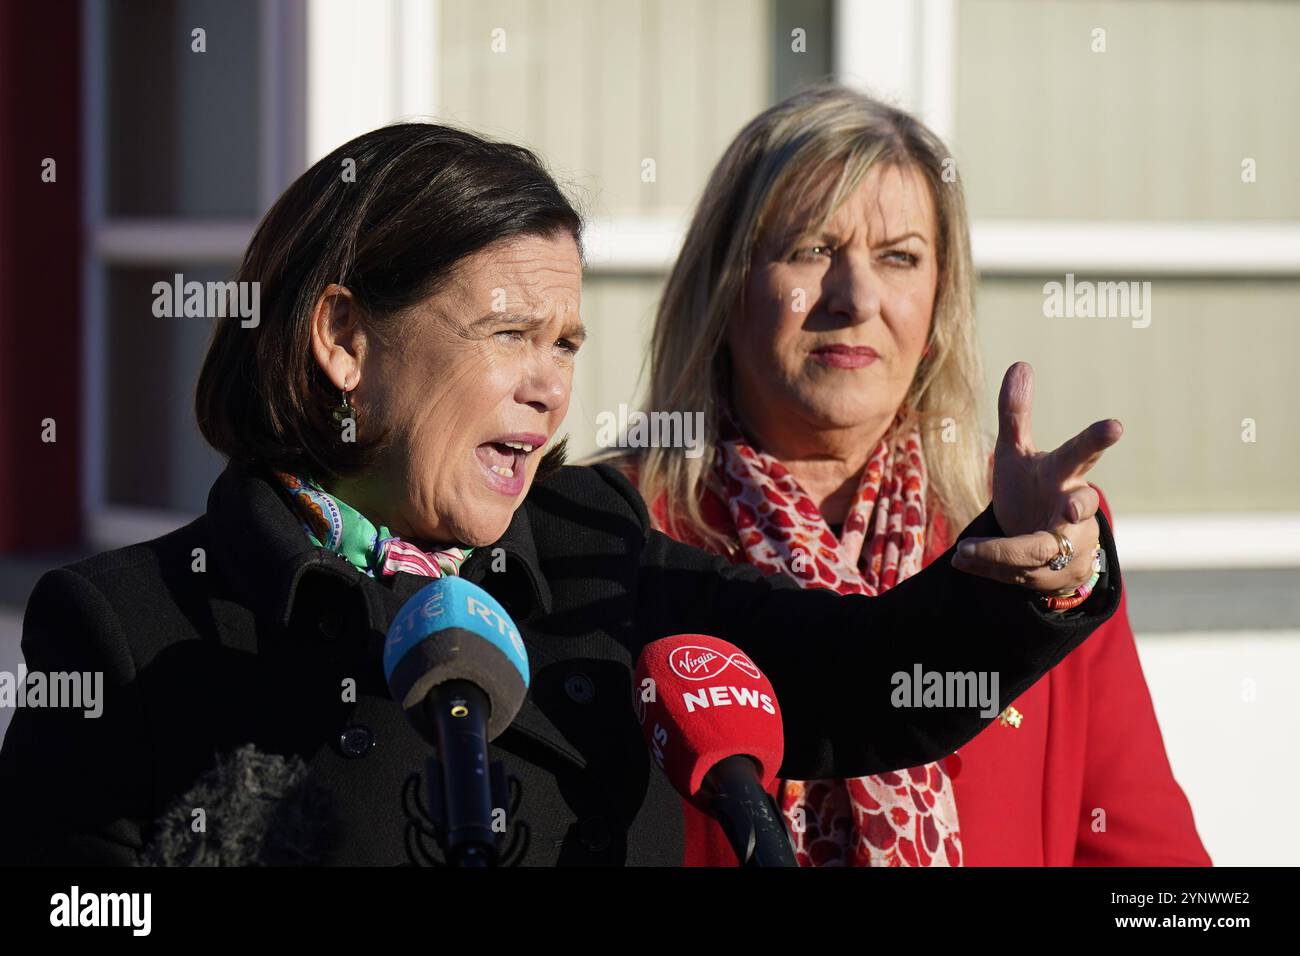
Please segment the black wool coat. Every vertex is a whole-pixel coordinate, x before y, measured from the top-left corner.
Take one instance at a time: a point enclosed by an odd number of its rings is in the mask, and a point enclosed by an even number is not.
[[[429,749],[388,694],[381,667],[382,642],[392,615],[429,579],[402,573],[380,581],[356,571],[342,557],[311,545],[273,477],[257,464],[231,463],[213,485],[206,514],[170,534],[46,573],[29,598],[21,644],[29,672],[101,671],[104,683],[101,717],[67,709],[24,707],[16,710],[0,754],[0,862],[209,863],[437,864],[442,859],[427,818],[424,776]],[[1109,570],[1091,598],[1075,611],[1048,615],[1024,589],[956,572],[948,554],[879,597],[840,596],[695,550],[652,530],[641,496],[617,470],[600,466],[565,468],[532,488],[499,543],[471,553],[461,574],[501,600],[524,637],[533,679],[518,718],[489,748],[504,767],[510,794],[505,862],[528,864],[678,865],[683,859],[683,803],[648,756],[631,704],[633,666],[644,644],[675,633],[707,633],[739,644],[772,681],[785,721],[784,779],[863,776],[940,759],[971,739],[989,721],[975,708],[895,708],[890,675],[900,671],[997,671],[1002,709],[1077,646],[1117,609],[1122,584],[1110,529],[1099,514]],[[1001,534],[989,508],[962,535]]]

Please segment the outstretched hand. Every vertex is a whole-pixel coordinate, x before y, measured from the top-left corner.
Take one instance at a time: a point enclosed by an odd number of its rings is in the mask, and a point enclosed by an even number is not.
[[[993,509],[1006,538],[964,539],[952,563],[960,570],[1045,591],[1056,591],[1079,586],[1091,576],[1091,556],[1100,538],[1096,516],[1100,496],[1084,477],[1123,433],[1122,425],[1113,418],[1096,422],[1051,452],[1039,452],[1031,436],[1031,418],[1034,377],[1031,365],[1018,361],[1007,370],[998,398],[999,428],[994,454],[993,475]],[[1075,547],[1075,558],[1061,571],[1051,571],[1046,563],[1059,552],[1053,530],[1063,533]]]

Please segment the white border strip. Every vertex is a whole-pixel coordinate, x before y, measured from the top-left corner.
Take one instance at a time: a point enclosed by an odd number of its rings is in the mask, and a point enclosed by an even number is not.
[[[922,68],[916,53],[918,10],[913,0],[837,0],[833,5],[832,36],[832,71],[838,83],[882,99],[910,111],[916,109]]]
[[[307,8],[307,139],[306,162],[312,163],[359,134],[391,123],[396,112],[397,88],[401,79],[400,47],[396,41],[397,0],[315,0]]]
[[[930,129],[952,148],[955,129],[957,41],[957,19],[956,0],[922,0],[914,41],[919,70],[916,100],[917,113]]]
[[[1293,221],[1189,221],[1167,222],[1131,221],[1059,221],[983,220],[972,224],[972,251],[978,271],[985,274],[1008,273],[1052,274],[1065,272],[1102,271],[1127,275],[1147,273],[1229,276],[1300,275],[1300,223]]]
[[[917,115],[946,143],[955,130],[957,0],[836,0],[833,6],[832,71],[838,83],[883,99]]]
[[[1215,514],[1121,515],[1113,528],[1122,570],[1252,569],[1300,567],[1300,512],[1268,512],[1255,514]]]
[[[90,253],[104,263],[116,265],[155,264],[162,262],[213,262],[240,260],[256,226],[256,221],[250,220],[118,219],[100,223],[93,233]]]
[[[427,119],[436,114],[441,94],[439,80],[441,0],[312,0],[306,14],[306,161],[310,164],[359,134],[400,120]]]
[[[398,57],[397,98],[397,119],[425,119],[436,115],[441,96],[439,70],[441,13],[439,0],[398,0],[394,28],[394,45]]]
[[[1232,222],[1050,221],[981,220],[972,225],[973,254],[977,271],[985,275],[1011,274],[1062,275],[1067,272],[1109,272],[1116,275],[1153,275],[1235,277],[1300,276],[1300,223],[1291,221]],[[596,220],[588,224],[586,245],[589,265],[594,273],[624,271],[654,273],[668,270],[686,233],[682,217],[640,218]]]
[[[1128,276],[1148,274],[1233,277],[1300,277],[1300,223],[1282,221],[1242,222],[1035,222],[986,220],[972,224],[972,245],[977,271],[985,275],[1021,274],[1051,276],[1072,272],[1103,272]],[[92,221],[92,254],[109,263],[155,263],[159,261],[230,261],[240,259],[256,225],[255,221],[120,219],[94,226]],[[591,272],[665,273],[671,265],[684,239],[685,223],[681,217],[633,217],[589,221],[585,244]]]
[[[630,272],[656,274],[668,273],[684,240],[686,227],[679,218],[634,217],[630,218],[592,220],[586,223],[583,241],[584,252],[589,272]]]

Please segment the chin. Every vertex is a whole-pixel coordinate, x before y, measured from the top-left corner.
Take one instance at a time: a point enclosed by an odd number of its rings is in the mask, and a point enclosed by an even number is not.
[[[842,391],[818,389],[806,391],[795,399],[807,415],[826,427],[843,428],[853,427],[861,423],[866,417],[865,403],[846,398]]]
[[[471,548],[481,547],[495,543],[506,531],[513,517],[514,510],[497,507],[491,510],[485,509],[464,526],[457,529],[456,540]]]
[[[469,549],[485,547],[498,541],[508,525],[502,525],[500,531],[495,533],[489,532],[473,533],[469,533],[460,539],[462,547]]]

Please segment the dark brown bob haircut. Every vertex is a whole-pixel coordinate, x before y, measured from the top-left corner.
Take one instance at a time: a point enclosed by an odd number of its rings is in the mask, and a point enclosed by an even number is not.
[[[344,442],[330,413],[342,396],[323,373],[310,350],[310,320],[317,301],[332,282],[349,289],[368,333],[386,344],[404,333],[403,312],[439,290],[463,259],[502,239],[569,233],[581,248],[582,219],[535,154],[520,146],[487,140],[466,131],[434,124],[403,123],[364,133],[325,156],[289,186],[257,226],[235,278],[240,282],[260,282],[259,323],[248,328],[233,320],[219,321],[198,378],[195,405],[198,427],[207,442],[228,458],[298,473],[320,481],[365,473],[390,440],[387,431],[371,434],[362,408],[357,415],[356,441]],[[534,480],[545,479],[565,462],[565,439],[544,454]]]

